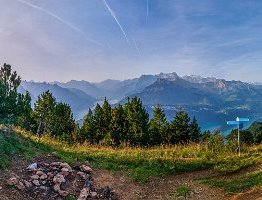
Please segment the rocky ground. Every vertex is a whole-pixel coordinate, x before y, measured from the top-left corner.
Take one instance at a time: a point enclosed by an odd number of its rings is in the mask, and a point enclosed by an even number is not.
[[[19,166],[19,162],[13,164],[15,168],[10,170],[5,177],[7,183],[2,186],[0,186],[2,191],[6,189],[17,190],[20,194],[26,198],[41,199],[48,199],[52,200],[63,199],[76,199],[80,200],[105,199],[116,200],[118,199],[117,195],[113,192],[109,186],[99,187],[94,186],[94,180],[92,176],[93,171],[91,167],[86,164],[75,164],[70,166],[68,163],[55,161],[51,161],[51,157],[46,160],[33,162],[29,165],[26,169],[23,162],[23,167]],[[8,194],[5,198],[9,198]],[[0,197],[1,200],[4,197]]]
[[[77,199],[81,200],[92,199],[110,199],[137,200],[142,199],[148,200],[161,199],[165,200],[182,199],[221,200],[232,199],[236,200],[249,199],[261,199],[262,191],[259,187],[241,194],[234,195],[225,193],[221,188],[213,187],[209,187],[205,185],[201,185],[194,179],[217,175],[213,170],[200,171],[153,178],[145,184],[138,183],[133,181],[123,172],[119,172],[115,173],[104,170],[94,169],[87,163],[76,163],[70,164],[62,162],[50,155],[46,156],[39,156],[33,160],[27,161],[19,157],[13,158],[13,162],[9,168],[0,172],[0,200],[42,200],[46,199],[55,200],[72,200]],[[175,189],[183,184],[190,188],[190,192],[186,197],[174,195]]]

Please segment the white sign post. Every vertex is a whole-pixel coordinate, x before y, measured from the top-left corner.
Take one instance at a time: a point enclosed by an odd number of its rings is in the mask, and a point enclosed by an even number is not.
[[[248,122],[249,120],[249,118],[241,118],[237,117],[236,120],[237,121],[227,121],[227,125],[237,125],[238,129],[238,153],[239,157],[241,153],[240,146],[240,129],[242,128],[243,124],[243,122]]]

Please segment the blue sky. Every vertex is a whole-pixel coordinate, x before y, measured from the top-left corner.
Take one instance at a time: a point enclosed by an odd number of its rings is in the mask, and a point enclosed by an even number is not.
[[[67,81],[73,79],[79,80],[98,81],[109,79],[124,79],[137,77],[143,74],[156,74],[162,72],[176,72],[180,75],[188,75],[192,74],[253,82],[262,82],[262,1],[256,0],[116,0],[0,0],[0,59],[2,63],[10,63],[24,79],[42,81]]]

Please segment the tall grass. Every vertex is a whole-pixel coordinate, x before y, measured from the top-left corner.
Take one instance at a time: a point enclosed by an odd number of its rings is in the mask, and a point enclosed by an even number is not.
[[[194,171],[204,169],[215,169],[224,173],[236,171],[248,166],[260,162],[262,146],[250,147],[245,147],[245,149],[240,157],[235,153],[235,147],[230,144],[220,142],[216,142],[200,144],[194,144],[156,147],[154,148],[133,148],[129,147],[121,148],[116,148],[91,145],[87,143],[81,144],[66,144],[48,136],[37,137],[29,132],[25,132],[20,130],[15,131],[20,134],[21,137],[31,141],[35,146],[43,152],[51,152],[56,156],[68,162],[83,161],[87,161],[97,168],[106,169],[116,171],[122,170],[127,172],[136,180],[143,182],[152,176],[158,176],[183,172]]]

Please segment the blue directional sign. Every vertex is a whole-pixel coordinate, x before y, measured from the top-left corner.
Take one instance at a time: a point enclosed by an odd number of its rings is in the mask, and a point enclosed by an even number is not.
[[[241,118],[237,117],[236,120],[236,121],[243,122],[249,122],[249,118]]]
[[[239,125],[241,123],[238,121],[227,121],[227,125]]]
[[[241,147],[240,144],[240,130],[244,127],[243,122],[249,122],[249,118],[241,118],[237,117],[236,120],[237,121],[227,121],[227,125],[238,125],[238,153],[240,157],[240,150],[241,152],[240,147]]]

